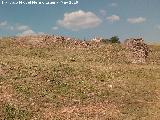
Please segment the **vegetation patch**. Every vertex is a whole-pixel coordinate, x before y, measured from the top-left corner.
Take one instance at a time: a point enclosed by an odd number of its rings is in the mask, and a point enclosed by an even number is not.
[[[14,42],[6,39],[0,41],[0,67],[0,118],[7,120],[29,120],[34,119],[43,120],[67,120],[65,119],[82,120],[86,119],[89,120],[100,119],[104,120],[108,119],[117,120],[158,120],[160,116],[160,59],[160,46],[156,45],[150,45],[151,52],[150,52],[145,64],[133,64],[127,60],[125,54],[127,51],[120,43],[106,43],[102,42],[98,43],[87,43],[87,47],[79,41],[77,43],[71,42],[55,42],[58,44],[53,43],[41,46],[25,45],[19,42]]]

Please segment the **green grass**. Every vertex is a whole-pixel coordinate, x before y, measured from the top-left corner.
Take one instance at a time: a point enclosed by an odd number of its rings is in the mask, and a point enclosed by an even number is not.
[[[146,64],[132,64],[128,62],[125,56],[125,50],[121,45],[115,44],[102,44],[98,47],[78,48],[66,48],[64,44],[52,44],[45,47],[38,47],[28,46],[24,47],[17,44],[10,40],[1,40],[0,44],[0,116],[1,119],[10,120],[14,119],[19,120],[41,119],[44,120],[48,119],[51,120],[64,120],[68,119],[79,120],[108,120],[158,120],[160,117],[160,46],[151,45],[152,52],[151,52]]]

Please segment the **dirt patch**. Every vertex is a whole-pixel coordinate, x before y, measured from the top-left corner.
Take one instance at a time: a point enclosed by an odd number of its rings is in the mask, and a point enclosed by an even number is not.
[[[1,66],[0,67],[0,75],[4,75],[5,73]]]
[[[59,113],[61,114],[59,115],[63,117],[61,118],[72,119],[77,118],[82,119],[80,118],[87,119],[93,119],[91,120],[96,119],[117,119],[120,114],[120,112],[116,106],[114,104],[106,102],[100,102],[102,103],[88,104],[90,105],[80,106],[75,106],[65,107],[61,109]]]
[[[42,114],[43,118],[43,119],[47,120],[51,120],[55,118],[54,117],[55,114],[53,110],[55,109],[48,107],[50,108],[46,108],[42,110],[43,112],[43,116]]]
[[[13,96],[14,94],[14,93],[13,89],[11,85],[8,85],[4,86],[0,86],[0,102],[2,103],[6,102],[10,102],[14,100]]]

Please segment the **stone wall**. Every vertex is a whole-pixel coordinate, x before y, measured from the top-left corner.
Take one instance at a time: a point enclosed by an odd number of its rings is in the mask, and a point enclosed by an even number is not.
[[[15,38],[15,42],[16,42],[21,45],[26,46],[24,45],[40,46],[44,46],[54,44],[60,44],[64,43],[68,45],[70,45],[76,47],[87,47],[89,45],[88,42],[80,40],[73,38],[61,36],[53,35],[32,35],[30,36],[19,36]]]

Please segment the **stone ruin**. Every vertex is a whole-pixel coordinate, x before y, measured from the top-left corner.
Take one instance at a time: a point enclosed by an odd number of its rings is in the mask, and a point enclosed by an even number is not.
[[[26,46],[30,45],[33,46],[37,46],[44,47],[53,44],[65,43],[66,44],[61,44],[66,48],[88,48],[93,47],[93,48],[101,46],[101,42],[102,38],[97,38],[97,37],[93,39],[88,41],[84,41],[73,38],[61,36],[53,35],[32,35],[30,36],[22,36],[12,37],[11,39],[15,41],[17,43],[22,46]],[[149,54],[149,50],[150,52],[148,45],[143,42],[145,41],[141,38],[129,38],[124,41],[124,44],[123,44],[127,51],[124,51],[127,59],[132,63],[146,63],[147,58]]]
[[[146,63],[147,58],[149,54],[149,48],[147,44],[145,44],[143,39],[141,38],[129,38],[131,39],[127,39],[124,41],[124,45],[128,52],[127,51],[126,56],[131,63]]]
[[[96,37],[94,38],[90,41],[97,42],[101,42],[103,38],[99,37]]]
[[[69,47],[74,48],[83,48],[94,47],[98,47],[99,45],[99,43],[101,39],[95,39],[95,41],[84,41],[73,38],[61,36],[53,35],[30,35],[26,36],[18,36],[14,38],[14,41],[20,45],[22,46],[26,46],[30,45],[33,46],[37,46],[44,47],[48,45],[62,43],[66,43],[62,45],[66,46],[64,47],[71,48]]]
[[[15,41],[20,44],[25,45],[41,46],[49,45],[53,43],[63,43],[65,41],[70,40],[70,38],[61,36],[49,35],[30,35],[28,36],[19,36],[15,38]]]

